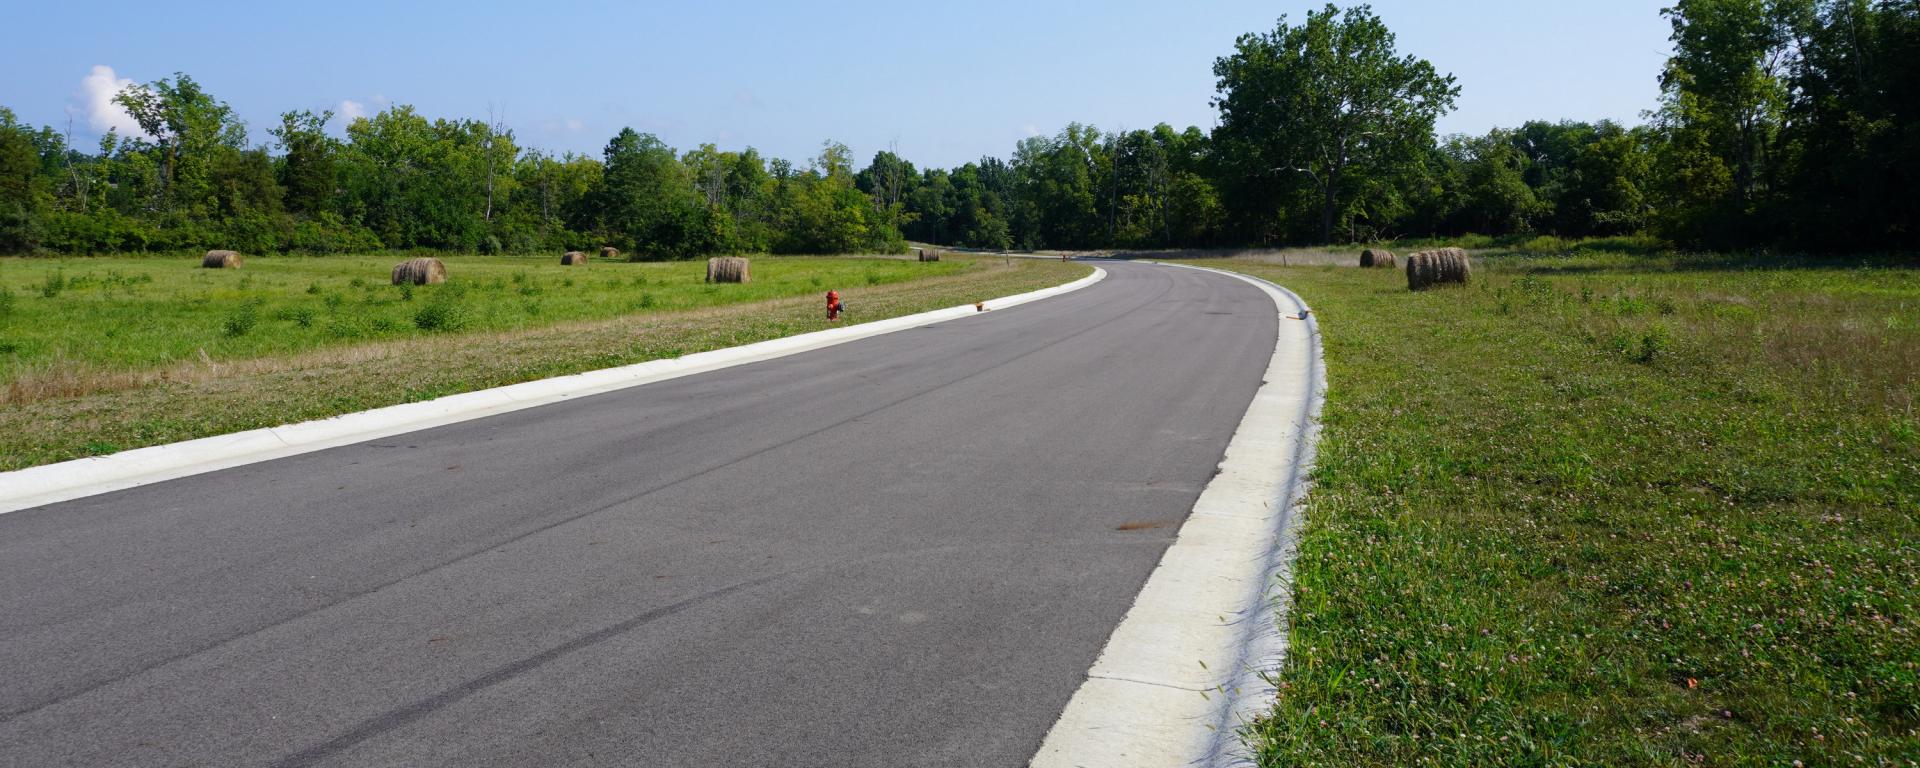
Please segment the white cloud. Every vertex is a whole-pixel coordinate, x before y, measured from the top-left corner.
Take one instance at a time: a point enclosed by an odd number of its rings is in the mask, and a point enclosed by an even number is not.
[[[343,127],[357,119],[370,116],[391,106],[390,102],[384,95],[377,94],[365,101],[350,99],[342,99],[333,110],[339,123]]]
[[[114,130],[123,136],[146,136],[138,124],[126,110],[113,102],[113,97],[126,87],[136,85],[132,79],[118,77],[111,67],[104,65],[95,65],[90,72],[81,82],[82,108],[92,129],[103,132]]]

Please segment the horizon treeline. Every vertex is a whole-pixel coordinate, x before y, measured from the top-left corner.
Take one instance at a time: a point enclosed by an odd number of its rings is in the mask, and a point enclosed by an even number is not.
[[[827,253],[900,251],[907,240],[994,249],[1165,248],[1280,245],[1530,233],[1568,237],[1646,235],[1694,248],[1782,247],[1818,251],[1908,249],[1920,242],[1920,124],[1920,0],[1680,0],[1666,11],[1675,49],[1659,78],[1663,97],[1645,125],[1540,120],[1479,135],[1436,136],[1434,121],[1452,108],[1460,89],[1426,60],[1397,51],[1394,36],[1368,6],[1323,9],[1242,38],[1216,63],[1218,126],[1212,131],[1168,126],[1111,133],[1078,123],[1019,142],[1010,157],[924,170],[888,150],[857,170],[846,146],[830,141],[804,165],[707,144],[682,153],[650,135],[622,129],[597,158],[521,148],[511,131],[491,120],[429,119],[402,105],[347,123],[344,140],[325,132],[331,113],[285,112],[269,146],[247,146],[245,125],[186,74],[124,90],[117,99],[146,135],[106,135],[94,148],[74,147],[52,128],[32,128],[0,106],[0,252],[102,253],[226,247],[249,251],[351,252],[384,249],[535,252],[614,245],[642,258],[682,258],[732,252]]]

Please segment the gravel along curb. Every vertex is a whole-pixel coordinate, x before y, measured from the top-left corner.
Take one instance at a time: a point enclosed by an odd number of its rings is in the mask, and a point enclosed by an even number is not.
[[[1296,506],[1305,492],[1326,384],[1317,323],[1303,300],[1282,286],[1240,274],[1184,265],[1163,265],[1219,273],[1254,284],[1272,297],[1279,315],[1279,334],[1265,379],[1226,450],[1217,475],[1206,486],[1185,523],[1031,762],[1034,768],[1220,766],[1251,765],[1241,731],[1275,699],[1273,680],[1285,656],[1286,640],[1282,625],[1289,606],[1292,568],[1300,517]]]
[[[281,458],[720,369],[767,360],[931,324],[974,316],[979,311],[972,304],[683,356],[493,388],[300,423],[227,434],[0,473],[0,514],[217,470]],[[1079,290],[1105,279],[1106,271],[1096,268],[1092,275],[1063,285],[985,302],[989,309],[1003,309]]]

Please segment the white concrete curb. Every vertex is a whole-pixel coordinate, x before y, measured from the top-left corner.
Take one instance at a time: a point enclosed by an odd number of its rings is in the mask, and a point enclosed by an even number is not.
[[[789,355],[977,314],[974,306],[966,305],[689,355],[494,388],[301,423],[246,431],[0,473],[0,514],[147,484],[370,440]],[[1063,285],[985,302],[988,309],[1003,309],[1075,291],[1105,279],[1106,271],[1096,268],[1092,275]]]
[[[1280,315],[1278,339],[1263,383],[1227,448],[1218,472],[1201,494],[1184,526],[1032,760],[1034,768],[1220,766],[1252,764],[1240,732],[1275,699],[1272,681],[1284,658],[1287,642],[1282,626],[1291,596],[1291,572],[1300,517],[1295,508],[1305,492],[1326,384],[1317,324],[1298,295],[1266,281],[1221,270],[1206,269],[1252,283],[1271,296]]]

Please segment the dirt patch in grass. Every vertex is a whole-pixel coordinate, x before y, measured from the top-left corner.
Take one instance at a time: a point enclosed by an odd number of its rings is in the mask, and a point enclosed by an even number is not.
[[[809,296],[691,309],[643,311],[603,319],[561,322],[528,329],[430,334],[227,361],[209,357],[105,376],[93,373],[84,378],[85,395],[43,391],[20,397],[0,411],[0,471],[79,457],[312,419],[560,375],[677,356],[828,328],[818,298]],[[1034,290],[1071,281],[1090,272],[1086,265],[981,258],[943,276],[840,288],[861,323]]]
[[[1920,271],[1869,267],[1755,268],[1747,262],[1605,254],[1548,258],[1495,254],[1477,259],[1475,284],[1411,294],[1395,272],[1207,261],[1278,281],[1302,294],[1322,321],[1330,387],[1296,575],[1290,651],[1275,709],[1250,734],[1265,765],[1912,765],[1920,753],[1920,455],[1920,425],[1911,400],[1920,375]]]

